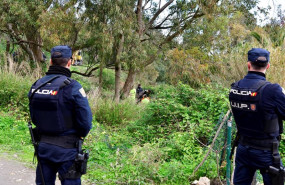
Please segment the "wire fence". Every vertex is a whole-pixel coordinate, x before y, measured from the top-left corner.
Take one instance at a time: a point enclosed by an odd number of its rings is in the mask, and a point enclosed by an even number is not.
[[[233,122],[231,111],[230,113],[230,109],[226,114],[222,113],[219,120],[216,125],[215,125],[213,134],[208,141],[208,143],[204,146],[207,146],[208,150],[206,154],[203,159],[195,169],[193,172],[191,177],[194,177],[195,174],[204,163],[208,160],[214,160],[216,161],[217,169],[217,173],[219,184],[226,184],[228,185],[232,183],[232,177],[233,165],[231,165],[230,155],[231,151],[232,143],[231,141],[235,138],[236,132],[236,128],[234,120]],[[195,138],[199,143],[203,143],[196,138]],[[225,183],[225,180],[222,179],[226,179]]]

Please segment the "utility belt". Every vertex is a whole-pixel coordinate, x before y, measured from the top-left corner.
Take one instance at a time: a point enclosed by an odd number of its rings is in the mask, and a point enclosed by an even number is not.
[[[80,139],[81,138],[75,135],[58,136],[42,135],[41,134],[40,141],[41,142],[42,142],[55,145],[58,146],[69,149],[72,148],[76,148]]]
[[[75,135],[59,136],[42,135],[40,141],[40,142],[44,142],[50,144],[51,144],[65,148],[77,148],[78,152],[78,153],[73,164],[72,165],[65,174],[60,174],[59,177],[61,180],[66,179],[76,179],[80,178],[83,174],[86,174],[87,170],[87,164],[89,157],[89,152],[82,149],[83,141],[84,140]]]
[[[279,143],[279,138],[265,139],[255,139],[244,136],[240,136],[239,141],[240,144],[251,147],[256,149],[263,150],[273,151],[274,149],[278,151]],[[277,144],[277,148],[276,146]]]

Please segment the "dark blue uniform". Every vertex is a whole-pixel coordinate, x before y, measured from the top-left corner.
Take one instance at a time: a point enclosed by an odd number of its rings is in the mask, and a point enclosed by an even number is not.
[[[71,75],[69,68],[71,64],[72,50],[69,46],[62,45],[60,46],[55,46],[51,51],[51,65],[48,70],[47,75],[37,81],[33,84],[29,93],[30,107],[30,112],[32,121],[36,126],[41,139],[38,139],[39,145],[37,148],[38,165],[36,175],[36,184],[39,185],[43,184],[43,179],[46,185],[55,185],[56,173],[58,172],[62,185],[80,185],[81,181],[80,178],[82,174],[86,173],[85,169],[86,165],[87,155],[83,154],[79,146],[81,146],[81,138],[86,136],[92,127],[92,115],[85,92],[82,87],[77,81],[70,79]],[[82,159],[82,154],[85,156]]]
[[[52,65],[51,68],[55,68],[55,74],[51,73],[38,80],[31,88],[30,95],[34,91],[36,87],[52,78],[58,77],[38,90],[36,92],[30,102],[30,111],[33,123],[39,128],[40,133],[42,136],[41,141],[38,147],[38,155],[42,168],[45,184],[50,185],[55,184],[56,174],[58,172],[60,176],[64,176],[73,164],[78,152],[75,143],[78,139],[87,135],[91,128],[92,116],[91,110],[89,106],[87,98],[81,85],[76,81],[71,79],[66,76],[61,74],[61,70],[65,71],[69,70],[59,66],[53,67]],[[63,178],[61,181],[63,185],[80,185],[81,183],[80,177],[76,178]],[[41,174],[38,166],[37,168],[36,182],[38,185],[42,184]],[[66,139],[65,143],[61,142]],[[66,78],[68,83],[65,83]],[[59,72],[56,71],[60,68]]]
[[[267,167],[274,165],[272,153],[272,141],[278,141],[278,136],[283,130],[282,120],[285,120],[285,95],[283,89],[277,84],[265,83],[266,81],[265,74],[261,72],[249,71],[249,73],[241,80],[232,87],[230,95],[230,99],[231,105],[237,125],[239,133],[242,139],[239,143],[236,154],[236,166],[234,176],[234,185],[250,185],[252,181],[254,174],[257,169],[260,169],[265,185],[272,185],[271,176],[266,171]],[[250,101],[250,97],[252,99],[260,95],[259,99]],[[255,90],[249,91],[250,87]],[[248,94],[249,99],[245,99]],[[244,101],[248,103],[239,103]],[[236,90],[237,86],[240,90]],[[234,98],[235,94],[238,98]],[[270,141],[270,144],[265,142]],[[255,86],[258,89],[254,89]],[[236,100],[240,100],[240,102]]]

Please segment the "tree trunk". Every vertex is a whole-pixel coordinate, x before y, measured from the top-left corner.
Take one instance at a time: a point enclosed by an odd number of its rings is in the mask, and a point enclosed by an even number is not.
[[[129,72],[123,88],[122,90],[121,97],[121,98],[125,99],[124,98],[128,97],[131,89],[133,88],[136,74],[137,71],[134,69],[135,68],[131,66],[129,70]]]
[[[7,64],[3,64],[6,66],[4,67],[8,67],[6,68],[7,70],[10,65],[9,58],[10,52],[9,54],[10,48],[10,38],[8,38],[6,44],[6,58],[7,56],[6,60]]]
[[[34,57],[34,59],[37,63],[41,63],[44,62],[43,55],[42,51],[40,47],[35,45],[30,46],[31,49]]]
[[[7,66],[8,72],[12,72],[13,68],[13,61],[12,57],[10,53],[10,40],[9,37],[6,43],[6,52],[7,62]]]
[[[42,41],[41,37],[39,33],[35,33],[34,35],[27,35],[27,40],[31,42],[29,45],[29,49],[31,50],[33,57],[31,59],[39,64],[43,62],[44,62],[43,55],[40,45],[42,45]]]
[[[9,73],[13,72],[13,67],[14,67],[13,63],[14,65],[12,57],[10,53],[7,53],[7,59],[9,64],[9,68],[7,69],[9,69]]]
[[[118,103],[120,99],[120,89],[121,65],[120,57],[123,47],[124,39],[124,35],[122,34],[120,34],[118,38],[118,40],[115,45],[114,53],[115,69],[115,90],[114,101]]]
[[[103,67],[104,69],[103,65],[103,61],[102,60],[100,64],[99,75],[99,81],[98,94],[101,94],[102,90],[103,80]]]
[[[31,27],[29,32],[27,33],[22,33],[26,36],[26,40],[23,40],[22,36],[21,35],[17,30],[18,29],[14,29],[15,25],[9,24],[7,27],[11,34],[10,37],[15,39],[18,42],[16,42],[28,55],[30,60],[33,61],[37,62],[37,64],[41,64],[41,62],[44,62],[41,48],[42,46],[42,39],[40,34],[37,30],[36,28]]]
[[[6,44],[6,53],[9,53],[10,51],[10,38],[8,38]]]
[[[120,81],[121,77],[120,79],[121,73],[121,63],[119,62],[117,63],[115,63],[115,91],[114,100],[117,104],[119,102],[120,98]]]

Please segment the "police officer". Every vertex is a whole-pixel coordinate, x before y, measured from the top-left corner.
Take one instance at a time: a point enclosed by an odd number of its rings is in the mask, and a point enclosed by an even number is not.
[[[81,85],[76,81],[70,78],[71,77],[71,73],[69,69],[71,65],[72,51],[70,47],[62,45],[63,46],[55,46],[51,51],[51,57],[49,70],[44,77],[38,80],[33,84],[29,93],[30,103],[30,112],[32,120],[36,127],[40,135],[40,139],[37,153],[39,161],[36,172],[36,185],[44,184],[49,185],[55,184],[56,174],[58,172],[62,185],[81,185],[81,174],[75,166],[75,160],[77,157],[79,152],[78,145],[80,140],[88,134],[92,126],[92,115],[85,92]]]
[[[229,94],[229,98],[232,110],[237,127],[239,138],[239,143],[237,149],[235,163],[236,161],[236,166],[234,174],[234,185],[250,185],[257,169],[259,169],[263,177],[264,185],[273,185],[284,184],[283,178],[281,172],[281,163],[280,156],[278,152],[278,148],[280,139],[280,135],[283,131],[283,124],[282,122],[285,118],[285,97],[283,89],[277,84],[273,84],[267,81],[266,80],[265,72],[270,67],[269,60],[270,53],[267,50],[259,48],[252,48],[248,53],[248,61],[247,65],[248,69],[248,74],[241,80],[233,84]]]

